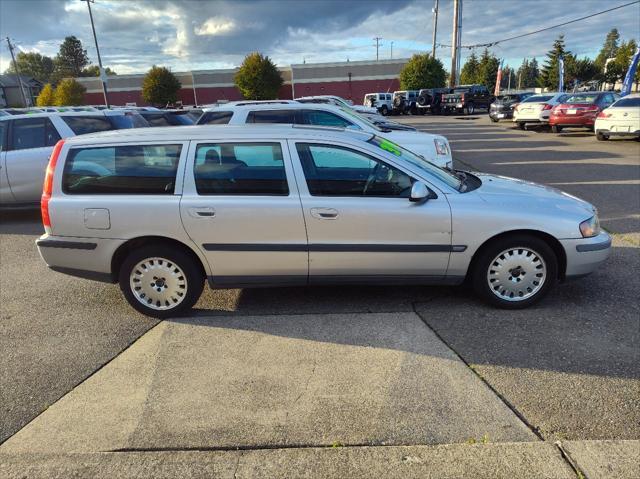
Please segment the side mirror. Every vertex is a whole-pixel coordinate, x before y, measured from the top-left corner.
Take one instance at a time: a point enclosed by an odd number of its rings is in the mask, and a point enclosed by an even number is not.
[[[435,199],[436,197],[429,189],[425,184],[417,180],[412,186],[409,199],[411,202],[420,203],[428,201],[430,199]]]

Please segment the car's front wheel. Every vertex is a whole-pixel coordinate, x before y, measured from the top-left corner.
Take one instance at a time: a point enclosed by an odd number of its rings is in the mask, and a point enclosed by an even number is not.
[[[525,123],[523,122],[518,122],[516,123],[519,129],[524,130],[525,128]]]
[[[386,104],[381,107],[381,113],[383,116],[387,116],[389,114],[389,110]]]
[[[474,263],[472,274],[473,288],[479,296],[490,304],[506,309],[519,309],[527,307],[543,298],[557,281],[558,273],[558,261],[552,248],[543,240],[534,236],[522,235],[513,235],[494,241],[480,252]]]
[[[146,315],[162,319],[178,315],[189,309],[196,303],[202,292],[204,284],[204,279],[201,271],[195,260],[184,251],[162,245],[142,247],[131,252],[124,261],[119,271],[119,285],[126,299],[133,308]]]
[[[553,133],[560,133],[562,131],[562,127],[557,125],[553,125],[551,128]]]

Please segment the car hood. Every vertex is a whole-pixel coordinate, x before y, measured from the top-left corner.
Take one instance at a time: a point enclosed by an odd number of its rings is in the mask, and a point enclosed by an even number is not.
[[[404,144],[418,144],[427,141],[433,143],[433,139],[438,138],[447,141],[445,137],[440,135],[436,135],[419,131],[409,131],[395,130],[387,133],[383,133],[382,137],[383,136],[397,143]]]
[[[581,199],[555,188],[523,180],[501,176],[481,173],[472,173],[481,180],[482,184],[476,191],[482,199],[489,203],[499,205],[508,205],[511,209],[516,208],[524,210],[539,209],[547,210],[553,208],[568,213],[577,215],[585,219],[595,213],[595,207],[589,203]]]

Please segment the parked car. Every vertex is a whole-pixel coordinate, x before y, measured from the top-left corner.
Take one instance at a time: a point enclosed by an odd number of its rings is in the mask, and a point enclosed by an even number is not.
[[[330,95],[320,95],[318,96],[309,96],[296,98],[295,101],[303,103],[329,104],[348,109],[350,109],[359,113],[377,113],[378,109],[364,105],[354,105],[352,101],[344,99],[338,96]]]
[[[442,95],[446,94],[450,94],[453,90],[449,88],[432,88],[430,89],[423,89],[419,90],[417,102],[417,106],[419,114],[424,114],[428,112],[432,114],[441,114]]]
[[[500,96],[490,105],[489,117],[493,122],[497,122],[503,119],[512,119],[514,107],[527,98],[535,94],[531,92],[522,92],[520,93],[511,93]]]
[[[533,124],[548,125],[550,114],[552,108],[569,96],[565,93],[547,93],[530,96],[514,107],[513,120],[520,129],[525,129],[526,124]]]
[[[417,114],[417,103],[418,95],[419,91],[415,90],[403,90],[401,91],[395,91],[393,94],[393,105],[392,114]]]
[[[593,130],[596,117],[602,110],[608,107],[616,101],[619,97],[617,94],[609,92],[593,92],[589,93],[583,93],[571,94],[552,108],[549,120],[549,124],[553,132],[557,133],[561,132],[563,128],[570,127],[579,127]]]
[[[123,295],[133,308],[151,317],[166,318],[188,311],[200,297],[206,279],[212,288],[362,283],[457,284],[468,279],[479,296],[495,306],[512,309],[530,306],[550,291],[558,280],[582,276],[598,269],[610,254],[611,237],[599,229],[596,209],[586,202],[546,186],[498,176],[443,170],[388,140],[368,132],[284,125],[259,125],[144,129],[136,132],[111,132],[80,136],[59,141],[51,155],[41,201],[44,234],[36,241],[41,257],[53,271],[119,284]]]
[[[393,108],[392,95],[391,93],[369,93],[364,96],[363,105],[369,107],[374,108],[380,113],[385,116],[389,115]]]
[[[284,105],[268,104],[229,107],[225,105],[205,111],[197,124],[233,124],[237,125],[257,123],[278,123],[302,125],[310,125],[360,130],[372,133],[397,143],[441,167],[452,168],[452,158],[449,143],[445,137],[417,131],[406,131],[394,130],[376,125],[350,109],[327,104],[302,103]]]
[[[442,95],[442,102],[441,109],[445,112],[456,112],[460,114],[472,115],[478,108],[489,110],[490,104],[494,101],[494,97],[484,85],[461,85],[454,87],[452,93]]]
[[[140,111],[139,113],[148,123],[150,127],[171,126],[183,126],[195,124],[195,120],[189,116],[189,110],[160,110],[158,111]]]
[[[0,151],[0,203],[4,206],[14,206],[22,204],[37,204],[40,198],[43,180],[47,163],[56,142],[61,139],[93,132],[149,126],[138,113],[105,110],[100,112],[85,112],[41,113],[0,117],[0,137],[2,147]]]
[[[636,140],[640,140],[640,95],[636,94],[634,95],[629,95],[619,99],[610,106],[599,113],[596,118],[595,125],[596,138],[601,141],[607,140],[612,136],[631,137],[635,137]]]

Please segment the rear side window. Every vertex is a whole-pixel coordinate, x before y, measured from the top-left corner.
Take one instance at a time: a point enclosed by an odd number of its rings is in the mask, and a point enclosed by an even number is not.
[[[208,112],[204,112],[197,122],[197,124],[201,125],[206,124],[228,124],[231,119],[234,113],[230,111],[210,111]]]
[[[247,123],[270,123],[293,124],[295,121],[295,112],[291,110],[262,110],[260,111],[253,111],[248,114]]]
[[[63,116],[62,119],[76,135],[79,135],[97,132],[113,130],[114,128],[110,121],[106,117],[92,116]]]
[[[52,146],[61,138],[54,126],[48,118],[29,118],[27,119],[13,120],[11,139],[11,149],[16,150],[47,147]]]
[[[171,126],[171,123],[161,114],[156,114],[154,115],[142,115],[151,127],[167,126]]]
[[[289,192],[281,147],[280,143],[223,143],[221,144],[202,144],[197,147],[194,174],[197,192],[201,195],[239,195],[286,196]]]
[[[303,122],[304,124],[346,128],[353,125],[352,123],[330,112],[319,110],[303,110],[302,113]]]
[[[63,173],[62,188],[66,194],[174,194],[176,174],[182,145],[129,145],[105,147],[72,149],[69,153]]]
[[[629,98],[625,98],[621,99],[615,103],[612,107],[640,107],[640,97],[631,97]]]

